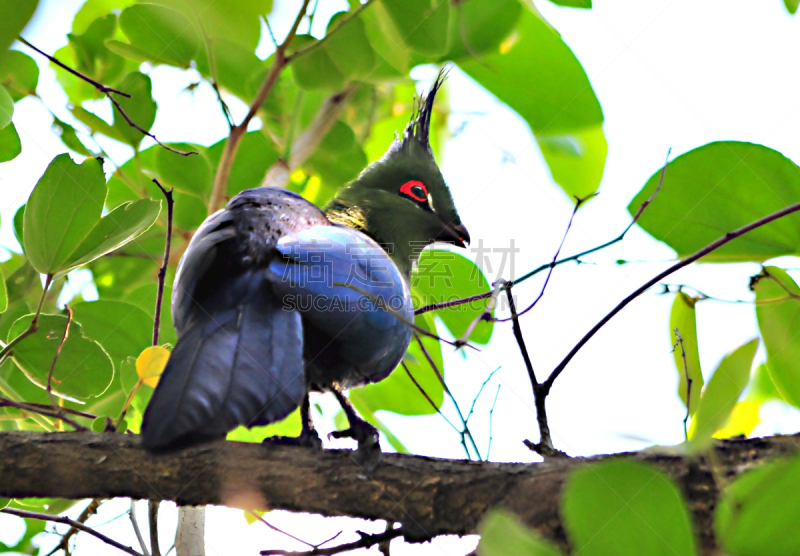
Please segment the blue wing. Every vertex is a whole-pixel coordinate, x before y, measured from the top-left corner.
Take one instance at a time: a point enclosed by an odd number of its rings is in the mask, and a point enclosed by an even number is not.
[[[346,387],[382,380],[396,367],[408,347],[411,331],[408,325],[414,318],[409,290],[404,278],[387,253],[369,237],[352,229],[333,226],[320,226],[307,229],[281,239],[276,247],[284,256],[271,261],[268,271],[275,292],[283,295],[284,307],[299,310],[303,316],[305,332],[307,367],[311,384],[324,389],[335,381]]]

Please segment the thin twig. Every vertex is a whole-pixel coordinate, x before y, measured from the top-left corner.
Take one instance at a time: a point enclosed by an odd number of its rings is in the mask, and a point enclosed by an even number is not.
[[[498,367],[493,371],[491,372],[481,385],[475,397],[474,398],[469,411],[466,417],[465,421],[469,421],[470,418],[474,411],[475,406],[483,391],[485,387],[490,381],[492,378],[502,367]]]
[[[69,554],[69,542],[72,536],[73,536],[78,532],[78,528],[71,526],[67,533],[62,536],[59,544],[50,551],[46,556],[51,556],[60,550],[64,550],[65,554]],[[91,516],[96,514],[103,499],[93,499],[81,513],[76,521],[79,523],[84,524]]]
[[[247,510],[247,512],[265,525],[271,529],[288,537],[300,543],[315,549],[317,547],[313,544],[303,540],[287,532],[282,530],[266,521],[263,517],[256,512],[252,510]]]
[[[132,498],[130,501],[130,508],[128,512],[129,517],[136,536],[139,542],[143,552],[144,556],[150,556],[147,546],[139,528],[138,523],[135,516],[135,500]]]
[[[514,285],[519,284],[539,273],[552,267],[573,261],[578,261],[580,258],[608,247],[623,240],[627,233],[638,220],[643,212],[655,198],[660,191],[664,180],[668,162],[667,160],[662,168],[660,178],[656,188],[649,198],[643,202],[637,211],[632,220],[624,230],[615,238],[600,245],[565,258],[541,265],[518,279],[512,281]],[[488,298],[492,296],[494,292],[485,292],[480,294],[476,294],[465,298],[425,306],[420,308],[415,311],[415,315],[422,314],[427,312],[461,305]],[[667,159],[669,158],[670,150],[667,154]]]
[[[119,103],[111,94],[116,94],[126,98],[132,98],[130,94],[112,88],[104,85],[96,81],[84,74],[68,66],[51,55],[48,54],[36,47],[21,37],[18,37],[18,40],[58,66],[95,87],[99,91],[105,95],[116,108],[130,126],[147,136],[151,137],[154,141],[164,148],[170,151],[183,156],[187,156],[198,153],[194,151],[186,152],[175,149],[159,141],[155,135],[142,128],[131,119],[121,107]]]
[[[133,556],[143,556],[143,555],[129,547],[122,544],[96,531],[77,521],[58,515],[52,515],[11,508],[6,508],[0,509],[0,513],[4,513],[28,519],[36,519],[69,525],[81,531],[88,533],[102,541],[124,552]]]
[[[173,221],[173,209],[174,205],[173,192],[173,188],[166,190],[155,177],[153,181],[163,193],[167,203],[167,226],[164,255],[161,266],[158,273],[158,285],[153,328],[152,341],[153,346],[158,345],[162,306],[166,275],[169,259],[171,245]]]
[[[419,335],[415,331],[414,336],[416,341],[443,388],[444,391],[455,407],[457,414],[462,425],[460,433],[465,450],[470,457],[469,450],[466,449],[466,443],[465,439],[468,437],[478,460],[482,460],[478,447],[458,404],[454,396],[445,382],[443,376],[428,351]]]
[[[279,74],[287,64],[286,51],[296,35],[298,27],[306,12],[310,0],[303,0],[302,6],[284,42],[277,47],[272,64],[254,99],[251,104],[247,114],[240,124],[234,125],[231,129],[220,160],[209,202],[209,213],[213,213],[221,207],[225,194],[229,177],[238,148],[250,122],[264,103],[278,79]]]
[[[47,58],[53,63],[72,74],[90,84],[100,91],[105,94],[112,93],[128,98],[132,98],[129,94],[107,86],[100,83],[64,64],[54,57],[44,52],[20,36],[16,38],[21,42],[41,55]]]
[[[501,384],[498,385],[495,398],[489,411],[489,425],[488,423],[489,431],[489,435],[486,456],[486,461],[489,461],[490,457],[490,451],[493,437],[492,435],[493,419],[493,415],[494,411],[499,395]]]
[[[691,390],[692,380],[689,374],[688,364],[684,347],[683,339],[677,327],[673,330],[677,339],[676,343],[673,347],[674,350],[680,347],[686,383],[687,383],[686,402],[687,410],[683,422],[685,440],[688,441],[688,431],[687,424],[690,416],[691,398]]]
[[[589,199],[597,194],[593,194],[584,198],[576,197],[576,203],[558,248],[549,266],[548,272],[539,294],[536,298],[530,305],[520,312],[518,316],[522,316],[532,309],[543,297],[559,256],[570,230],[577,212],[580,206]],[[498,322],[510,321],[510,317],[506,319],[494,319]],[[514,282],[512,281],[506,289],[507,294],[510,287]]]
[[[368,534],[358,531],[361,538],[357,541],[345,544],[327,548],[315,547],[312,550],[299,552],[276,549],[263,550],[259,553],[263,556],[330,556],[362,548],[368,548],[404,535],[402,528],[388,530],[381,533],[373,534]]]
[[[286,58],[287,63],[305,55],[317,49],[329,38],[339,31],[346,25],[361,14],[374,0],[368,0],[363,4],[362,4],[355,10],[349,14],[337,24],[334,28],[327,32],[324,38],[294,52]]]
[[[409,370],[405,362],[401,360],[401,365],[412,382],[418,390],[424,397],[435,411],[457,432],[461,432],[441,411],[437,405],[427,393]],[[468,450],[466,454],[469,454]]]
[[[161,556],[158,537],[158,525],[157,520],[158,516],[158,512],[160,501],[150,500],[148,502],[148,512],[150,535],[150,544],[152,556]]]
[[[6,345],[0,352],[0,364],[12,353],[12,349],[17,345],[25,338],[35,333],[38,329],[38,320],[49,288],[53,280],[53,274],[48,274],[45,279],[45,283],[43,287],[43,291],[39,300],[35,314],[28,328]]]
[[[61,410],[64,409],[59,405],[52,391],[52,383],[54,370],[66,339],[68,338],[69,330],[73,317],[73,312],[71,307],[65,306],[67,313],[67,320],[64,331],[52,360],[47,379],[46,387],[46,391],[53,407],[54,411],[60,420],[72,426],[75,430],[82,431],[89,430],[65,415],[67,414]]]
[[[784,216],[800,211],[800,202],[791,205],[726,234],[722,237],[663,271],[637,289],[623,300],[585,335],[580,340],[554,370],[543,385],[547,393],[564,369],[581,348],[609,321],[627,305],[652,286],[678,270],[696,261],[735,239],[753,230],[770,223]]]
[[[52,416],[51,405],[28,402],[18,402],[6,398],[0,397],[0,407],[12,407],[29,412],[45,414],[48,416]],[[60,410],[65,413],[89,419],[95,419],[98,417],[95,415],[66,407],[60,407]]]

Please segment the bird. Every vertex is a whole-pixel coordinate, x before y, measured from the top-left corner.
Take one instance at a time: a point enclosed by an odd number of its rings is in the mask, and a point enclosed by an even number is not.
[[[289,190],[265,186],[242,191],[202,223],[191,240],[178,265],[173,289],[172,312],[178,339],[143,416],[141,431],[145,450],[160,452],[220,439],[239,425],[250,427],[278,422],[300,407],[302,430],[299,437],[273,440],[304,445],[321,445],[310,417],[308,392],[333,392],[348,418],[348,429],[332,433],[333,437],[352,437],[367,456],[379,448],[377,430],[357,415],[343,393],[347,389],[383,380],[399,365],[410,343],[414,316],[409,287],[412,271],[423,247],[439,241],[466,248],[470,239],[431,149],[429,138],[434,100],[446,76],[441,71],[427,93],[417,99],[410,122],[395,139],[383,157],[366,167],[357,178],[340,189],[324,210]]]

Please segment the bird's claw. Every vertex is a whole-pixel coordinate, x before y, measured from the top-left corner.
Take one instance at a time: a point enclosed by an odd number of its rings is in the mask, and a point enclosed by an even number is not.
[[[380,458],[379,432],[375,427],[363,420],[359,420],[351,423],[350,428],[343,430],[330,432],[327,438],[351,438],[357,441],[358,447],[356,454],[356,461],[371,470],[375,468]]]
[[[296,446],[305,447],[322,450],[322,443],[316,431],[312,429],[308,431],[303,431],[298,437],[278,436],[266,437],[261,443],[267,445],[290,446]]]

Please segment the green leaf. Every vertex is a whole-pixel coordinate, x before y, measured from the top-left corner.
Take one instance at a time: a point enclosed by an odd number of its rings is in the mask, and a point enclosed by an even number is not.
[[[105,350],[115,363],[126,360],[130,357],[136,358],[142,350],[151,345],[152,338],[153,318],[142,309],[132,304],[115,300],[101,299],[97,301],[78,303],[72,306],[75,322],[80,323],[86,336],[102,345]]]
[[[0,20],[0,56],[7,50],[16,39],[32,16],[38,4],[38,0],[14,0],[11,2],[4,2],[3,16]]]
[[[522,14],[523,7],[518,0],[471,0],[467,2],[453,3],[454,13],[450,18],[449,34],[451,43],[449,50],[445,58],[449,60],[472,56],[497,49],[513,30]]]
[[[375,65],[375,56],[366,33],[365,25],[360,18],[354,18],[329,37],[325,38],[325,50],[342,75],[349,79],[359,79],[369,76]],[[332,17],[327,26],[326,36],[344,20],[351,16],[346,12],[339,12]],[[355,57],[353,53],[359,53]]]
[[[319,174],[325,187],[333,194],[338,188],[356,178],[367,164],[366,154],[356,140],[353,130],[344,122],[337,120],[333,125],[328,133],[306,163],[314,171]],[[330,199],[319,199],[319,201],[326,202]]]
[[[767,353],[767,370],[782,399],[800,408],[800,338],[797,334],[797,323],[800,318],[800,288],[784,270],[776,267],[768,266],[763,269],[762,273],[752,279],[751,286],[756,295],[756,314],[759,328]]]
[[[592,7],[592,0],[549,0],[554,4],[561,6],[578,8],[591,9]]]
[[[479,61],[472,59],[459,60],[458,64],[466,73],[525,119],[535,134],[561,135],[595,128],[603,122],[602,110],[584,70],[573,53],[556,32],[544,21],[529,11],[524,10],[516,30],[500,46],[499,51],[484,57]]]
[[[155,169],[159,179],[166,188],[172,187],[178,190],[204,197],[209,197],[213,182],[213,177],[209,162],[203,154],[205,149],[197,145],[184,143],[170,145],[185,152],[196,151],[198,155],[184,156],[159,147],[155,154]]]
[[[211,48],[211,54],[199,55],[197,61],[197,69],[204,75],[214,78],[220,87],[232,93],[242,99],[249,101],[252,95],[250,84],[254,76],[261,75],[259,82],[263,81],[263,72],[267,72],[268,64],[257,58],[253,49],[249,49],[237,42],[221,38],[217,38],[206,45],[206,49]],[[208,61],[212,56],[216,73],[212,72]]]
[[[85,147],[78,137],[74,127],[64,122],[56,117],[54,117],[53,122],[52,129],[61,139],[65,146],[66,146],[73,151],[84,156],[91,157],[95,155]]]
[[[690,435],[690,450],[694,452],[702,451],[710,444],[713,434],[725,425],[735,406],[740,396],[749,382],[751,368],[759,340],[755,338],[724,357],[716,369],[704,391],[692,423],[692,431]]]
[[[6,286],[5,279],[1,271],[0,272],[0,313],[4,313],[8,308],[8,294]]]
[[[304,89],[313,90],[319,89],[330,90],[337,90],[342,88],[345,82],[345,77],[335,63],[323,45],[296,59],[290,65],[295,82]],[[298,35],[292,43],[294,50],[310,46],[319,41],[310,35]]]
[[[763,146],[741,142],[728,141],[710,143],[682,155],[669,163],[661,191],[636,222],[649,234],[670,246],[681,257],[691,254],[728,233],[800,200],[800,171],[794,163],[778,152]],[[760,262],[774,257],[797,254],[800,243],[800,214],[791,214],[735,239],[703,258],[706,262]],[[627,208],[632,216],[657,187],[661,171],[657,170]]]
[[[580,468],[572,473],[566,482],[561,501],[561,511],[567,533],[574,551],[584,556],[640,554],[673,556],[696,555],[696,550],[689,512],[678,488],[670,479],[649,464],[627,460],[612,460]]]
[[[764,363],[758,366],[748,387],[747,397],[757,402],[761,402],[772,399],[782,399],[780,394],[770,376],[766,364]]]
[[[135,3],[138,0],[87,0],[80,9],[73,19],[72,24],[72,32],[76,34],[81,34],[85,32],[91,24],[98,18],[114,11],[120,11]]]
[[[272,0],[238,0],[234,2],[220,2],[216,0],[155,0],[156,2],[173,8],[180,12],[185,14],[194,22],[199,23],[204,33],[215,42],[220,39],[236,42],[252,52],[258,45],[261,33],[261,27],[260,18],[268,15],[272,9]]]
[[[226,440],[244,442],[260,443],[266,438],[274,436],[278,436],[297,437],[300,433],[302,428],[299,408],[282,420],[265,426],[260,426],[249,428],[240,426],[227,434]]]
[[[230,175],[226,192],[229,197],[237,194],[243,190],[251,188],[258,187],[269,169],[279,158],[277,148],[273,142],[259,131],[251,131],[242,137]],[[215,172],[224,150],[226,138],[208,148],[207,154]]]
[[[558,556],[564,553],[544,539],[536,532],[523,525],[517,516],[505,510],[491,510],[484,518],[478,528],[480,540],[477,550],[478,556]]]
[[[100,344],[86,338],[79,323],[72,322],[70,326],[69,333],[55,366],[53,374],[52,390],[60,395],[81,399],[99,396],[107,389],[114,375],[114,368],[111,360]],[[59,315],[40,315],[38,323],[39,327],[37,332],[25,338],[16,345],[12,353],[13,360],[32,382],[45,389],[50,368],[58,346],[66,328],[67,318]],[[27,315],[16,321],[10,330],[8,341],[12,340],[29,327],[33,315]]]
[[[417,268],[412,278],[412,284],[415,308],[451,301],[475,295],[489,292],[491,288],[479,266],[469,259],[455,252],[435,249],[427,249],[421,254]],[[466,332],[471,323],[484,312],[489,298],[473,302],[435,311],[434,315],[440,318],[454,338],[461,338]],[[469,338],[471,342],[486,344],[492,336],[493,323],[484,321],[478,324]]]
[[[381,382],[354,389],[349,392],[349,397],[360,413],[366,415],[381,410],[389,411],[402,415],[428,415],[436,413],[436,410],[414,384],[400,364],[389,376]],[[403,361],[416,381],[438,408],[443,402],[444,392],[442,384],[414,338]],[[422,337],[423,344],[440,373],[444,373],[440,343],[434,338]],[[434,320],[428,315],[420,315],[415,320],[416,325],[426,330],[435,332]]]
[[[697,333],[695,305],[698,300],[679,291],[672,306],[669,325],[671,342],[674,347],[673,355],[679,379],[678,393],[681,399],[689,409],[690,414],[694,414],[699,403],[704,382],[700,364]],[[687,405],[687,373],[691,383],[691,402]],[[675,332],[676,328],[682,339],[682,349]]]
[[[135,4],[122,11],[119,18],[119,25],[132,46],[147,54],[150,60],[188,68],[200,45],[200,37],[189,19],[176,10],[153,4]]]
[[[11,123],[14,110],[14,103],[8,91],[4,86],[0,86],[0,130]]]
[[[602,179],[608,148],[602,125],[598,125],[569,133],[559,134],[542,133],[535,137],[554,180],[570,197],[586,198],[596,191]]]
[[[88,159],[81,165],[75,164],[67,154],[61,154],[52,161],[32,192],[26,207],[23,224],[24,246],[25,252],[34,268],[42,274],[54,274],[63,267],[100,218],[107,189],[102,168],[102,161],[98,159]]]
[[[366,35],[375,54],[375,59],[377,63],[370,74],[369,79],[375,82],[380,82],[388,78],[404,77],[409,69],[409,52],[403,43],[403,39],[393,24],[390,16],[381,2],[374,2],[358,16],[364,25]]]
[[[787,10],[790,14],[794,15],[797,11],[798,7],[800,4],[800,0],[784,0],[784,3]]]
[[[21,153],[21,142],[15,126],[12,122],[0,130],[0,162],[5,162],[13,159]]]
[[[800,535],[791,533],[800,519],[800,457],[796,456],[787,460],[772,462],[742,475],[722,492],[715,516],[715,529],[717,537],[725,553],[740,556],[788,556],[800,553]]]
[[[31,57],[16,50],[10,50],[0,57],[0,85],[5,86],[14,102],[30,94],[34,94],[38,82],[39,72],[37,64]]]
[[[450,13],[448,0],[380,0],[382,5],[388,13],[406,45],[414,51],[424,55],[435,56],[444,54],[447,48],[448,28]]]
[[[151,94],[151,82],[149,77],[139,72],[132,72],[122,79],[118,85],[120,89],[131,95],[131,99],[118,96],[114,96],[124,112],[136,125],[145,130],[149,130],[155,120],[157,105]],[[114,122],[113,127],[117,134],[113,137],[123,141],[136,149],[144,137],[143,133],[130,125],[114,105]]]

